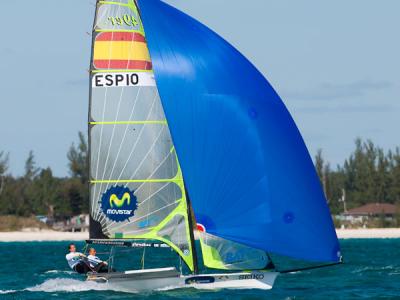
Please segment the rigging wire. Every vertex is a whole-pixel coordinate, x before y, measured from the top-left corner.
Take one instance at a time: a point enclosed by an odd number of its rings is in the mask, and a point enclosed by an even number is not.
[[[142,270],[144,270],[145,266],[145,248],[144,246],[143,251],[141,262],[142,266]]]
[[[110,256],[108,260],[109,262],[108,273],[110,273],[114,268],[114,256],[115,248],[116,247],[112,246],[110,252]]]

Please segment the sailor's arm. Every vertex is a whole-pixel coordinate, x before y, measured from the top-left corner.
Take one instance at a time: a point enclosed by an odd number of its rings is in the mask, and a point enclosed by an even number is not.
[[[102,261],[99,257],[95,256],[90,256],[88,257],[89,261],[90,261],[94,262],[98,264],[101,263],[107,265],[107,262],[106,261]]]
[[[77,252],[76,252],[74,256],[75,257],[76,257],[83,259],[88,257],[87,256],[81,253]]]

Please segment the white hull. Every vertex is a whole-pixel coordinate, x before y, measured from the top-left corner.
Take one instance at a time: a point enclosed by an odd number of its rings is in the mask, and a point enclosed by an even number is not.
[[[87,276],[89,281],[95,281],[105,285],[106,289],[127,292],[135,292],[147,290],[163,290],[185,288],[208,289],[220,289],[224,288],[233,289],[271,289],[278,274],[277,272],[263,271],[255,271],[236,273],[222,274],[183,275],[167,273],[165,271],[175,270],[172,268],[154,269],[146,270],[128,271],[106,279],[107,274],[95,274]],[[154,278],[139,278],[144,276]]]

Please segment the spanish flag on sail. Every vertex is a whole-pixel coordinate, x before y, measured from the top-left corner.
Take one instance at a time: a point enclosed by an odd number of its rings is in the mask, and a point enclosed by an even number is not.
[[[93,64],[96,69],[120,69],[143,70],[152,70],[152,65],[145,38],[141,33],[135,32],[102,32],[96,36],[94,44]]]

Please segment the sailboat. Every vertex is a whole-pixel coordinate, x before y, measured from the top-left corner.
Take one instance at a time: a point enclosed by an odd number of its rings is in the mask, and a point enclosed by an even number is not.
[[[131,247],[169,247],[178,255],[189,271],[186,275],[174,267],[88,274],[87,280],[105,283],[112,289],[127,290],[159,289],[168,287],[225,288],[248,288],[271,289],[279,273],[271,258],[272,254],[328,265],[340,263],[341,257],[339,245],[329,210],[311,159],[300,133],[281,99],[261,73],[237,50],[217,34],[196,20],[160,0],[97,0],[93,29],[92,52],[90,68],[89,140],[90,190],[90,239],[86,243]],[[199,267],[200,257],[206,269],[217,272],[201,273]]]

